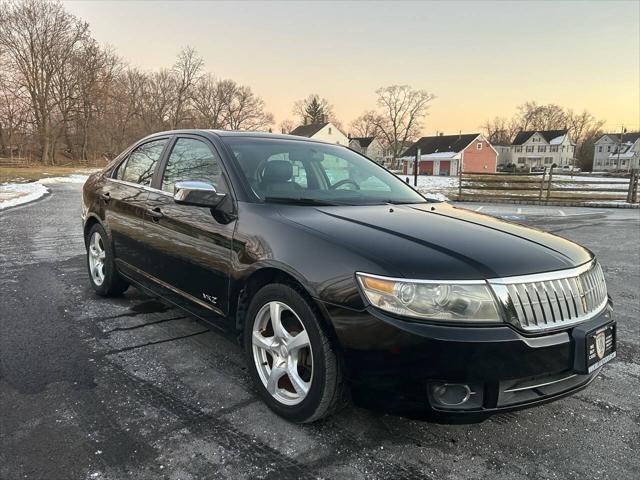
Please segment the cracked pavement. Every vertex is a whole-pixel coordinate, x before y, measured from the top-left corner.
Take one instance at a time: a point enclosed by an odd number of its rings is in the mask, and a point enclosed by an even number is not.
[[[51,194],[36,202],[0,212],[0,478],[10,480],[22,478],[55,480],[100,479],[352,478],[356,479],[469,478],[593,478],[634,479],[640,477],[640,210],[611,210],[596,218],[568,215],[560,221],[537,214],[522,221],[584,244],[600,257],[614,303],[619,332],[618,358],[606,367],[590,388],[568,398],[532,409],[497,416],[477,425],[438,425],[370,411],[353,406],[322,422],[309,425],[292,425],[273,414],[257,397],[249,381],[240,349],[233,340],[207,329],[203,323],[132,288],[122,298],[104,299],[94,294],[88,282],[80,224],[80,185],[51,185]]]

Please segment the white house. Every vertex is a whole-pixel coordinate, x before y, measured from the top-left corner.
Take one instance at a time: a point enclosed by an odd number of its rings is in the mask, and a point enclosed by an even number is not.
[[[375,137],[371,136],[372,137],[349,137],[349,145],[353,150],[357,151],[379,163],[383,163],[384,157],[384,148]]]
[[[570,165],[575,165],[575,144],[571,139],[567,129],[561,130],[533,131],[520,131],[513,140],[511,147],[511,162],[516,164],[517,168],[546,167],[550,167],[554,162],[557,166]]]
[[[594,152],[593,169],[599,171],[636,169],[640,167],[640,132],[632,132],[626,133],[606,134],[596,141],[594,147]]]
[[[318,140],[341,145],[349,145],[349,138],[333,124],[330,122],[323,122],[325,123],[316,124],[300,125],[290,132],[291,135],[301,136],[311,138]]]
[[[492,145],[497,152],[497,165],[504,165],[512,163],[512,158],[511,145],[503,145],[492,143]]]

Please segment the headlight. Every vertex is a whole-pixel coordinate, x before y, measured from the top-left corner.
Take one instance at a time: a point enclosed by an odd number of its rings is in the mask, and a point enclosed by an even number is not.
[[[502,321],[496,307],[495,301],[488,285],[481,281],[475,281],[450,283],[396,279],[357,273],[356,276],[367,299],[373,306],[396,315],[412,317],[426,320],[472,322],[489,322],[493,323]]]

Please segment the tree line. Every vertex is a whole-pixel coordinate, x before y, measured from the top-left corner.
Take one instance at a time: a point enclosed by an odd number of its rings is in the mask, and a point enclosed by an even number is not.
[[[578,112],[553,104],[541,105],[535,102],[527,102],[517,107],[516,113],[512,118],[496,117],[492,120],[486,120],[481,127],[490,142],[495,145],[509,145],[519,131],[546,130],[558,130],[567,129],[572,140],[576,145],[575,155],[583,169],[591,169],[593,162],[594,144],[603,134],[604,121],[598,120],[586,110]]]
[[[0,157],[26,157],[47,165],[56,163],[97,162],[112,158],[137,139],[154,132],[179,128],[202,128],[270,131],[274,123],[274,116],[266,110],[265,103],[250,87],[228,79],[218,78],[206,70],[203,60],[193,48],[185,47],[179,52],[173,65],[148,73],[125,63],[114,51],[99,44],[91,35],[88,24],[65,10],[59,0],[0,0]],[[357,137],[377,136],[390,158],[397,159],[424,131],[424,120],[435,97],[432,93],[406,85],[393,85],[376,90],[376,108],[365,111],[348,126],[347,133]],[[487,121],[480,127],[492,143],[509,144],[519,130],[559,129],[568,128],[572,138],[577,144],[576,154],[585,167],[593,154],[593,143],[602,132],[603,122],[597,120],[588,112],[577,113],[553,104],[545,105],[529,102],[520,106],[513,118],[498,117]],[[293,104],[292,114],[296,120],[283,120],[278,127],[281,132],[289,134],[298,124],[311,124],[329,121],[344,130],[329,101],[316,93]]]
[[[242,130],[266,130],[273,122],[273,116],[266,111],[264,101],[247,86],[228,79],[220,79],[205,71],[203,61],[191,47],[183,48],[173,66],[154,72],[144,72],[128,65],[111,50],[100,45],[91,37],[88,24],[72,15],[57,1],[29,0],[16,2],[0,1],[0,157],[14,156],[35,158],[45,165],[75,160],[88,161],[112,158],[138,138],[156,131],[179,128],[212,128]]]

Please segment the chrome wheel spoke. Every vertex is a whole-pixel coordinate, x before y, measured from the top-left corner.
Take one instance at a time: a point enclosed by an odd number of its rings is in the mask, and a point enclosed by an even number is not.
[[[265,337],[259,332],[254,331],[252,337],[252,343],[254,346],[270,352],[274,350],[275,345],[275,341],[274,337]]]
[[[309,346],[309,338],[306,330],[302,330],[295,336],[290,338],[286,345],[289,351],[293,352],[302,348]]]
[[[304,381],[300,376],[297,371],[297,362],[289,362],[287,369],[287,374],[297,394],[304,397],[308,392],[310,384]]]
[[[281,377],[286,374],[286,369],[280,366],[274,366],[271,370],[268,379],[266,387],[269,393],[273,395],[275,394],[278,387],[278,383]]]
[[[279,339],[285,339],[290,336],[282,324],[282,305],[278,302],[271,302],[270,307],[270,315],[272,327],[274,332],[274,336]]]
[[[93,237],[93,245],[96,252],[100,252],[102,249],[100,245],[100,237],[96,232]]]

